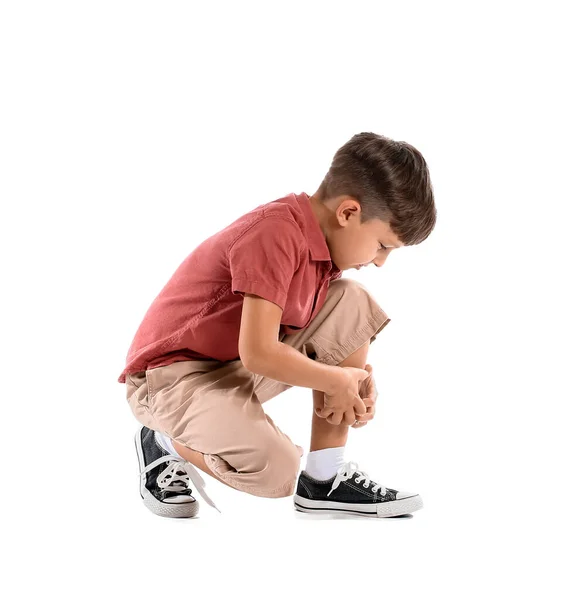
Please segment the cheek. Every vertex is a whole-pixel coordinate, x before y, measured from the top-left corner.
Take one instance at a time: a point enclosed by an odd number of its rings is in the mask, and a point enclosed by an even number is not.
[[[365,241],[359,249],[360,252],[364,258],[364,262],[366,262],[373,259],[375,255],[374,245],[373,240],[368,240],[370,241]]]
[[[342,260],[348,261],[351,256],[358,252],[358,241],[346,231],[342,231],[341,235],[336,236],[332,239],[332,243],[327,243],[332,254],[339,257]]]

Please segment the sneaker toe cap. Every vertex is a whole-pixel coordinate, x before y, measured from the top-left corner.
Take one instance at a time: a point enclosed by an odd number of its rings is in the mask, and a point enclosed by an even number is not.
[[[171,496],[164,499],[163,498],[163,502],[167,504],[185,504],[195,502],[195,498],[189,495],[178,495],[176,496]]]
[[[396,499],[399,500],[411,497],[413,497],[419,495],[414,492],[400,491],[399,490],[396,496]]]

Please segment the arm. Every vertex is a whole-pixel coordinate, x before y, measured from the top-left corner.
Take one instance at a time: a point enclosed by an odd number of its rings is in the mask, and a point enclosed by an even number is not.
[[[305,387],[331,393],[342,383],[342,371],[340,367],[320,363],[307,357],[294,348],[278,340],[282,308],[276,304],[256,295],[246,293],[244,297],[239,338],[239,355],[244,366],[252,372],[295,386]]]

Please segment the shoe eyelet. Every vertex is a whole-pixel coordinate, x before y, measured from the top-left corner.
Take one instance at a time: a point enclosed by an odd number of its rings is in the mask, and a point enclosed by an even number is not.
[[[355,482],[358,483],[360,483],[360,479],[359,478],[355,478]]]
[[[364,485],[363,483],[363,487],[366,489],[370,486],[368,485]]]

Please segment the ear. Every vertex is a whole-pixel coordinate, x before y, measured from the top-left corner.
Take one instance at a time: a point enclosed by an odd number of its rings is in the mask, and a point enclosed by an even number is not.
[[[350,196],[344,196],[336,210],[336,217],[339,223],[344,226],[349,222],[351,218],[356,217],[360,218],[361,208],[360,204],[357,200]]]

